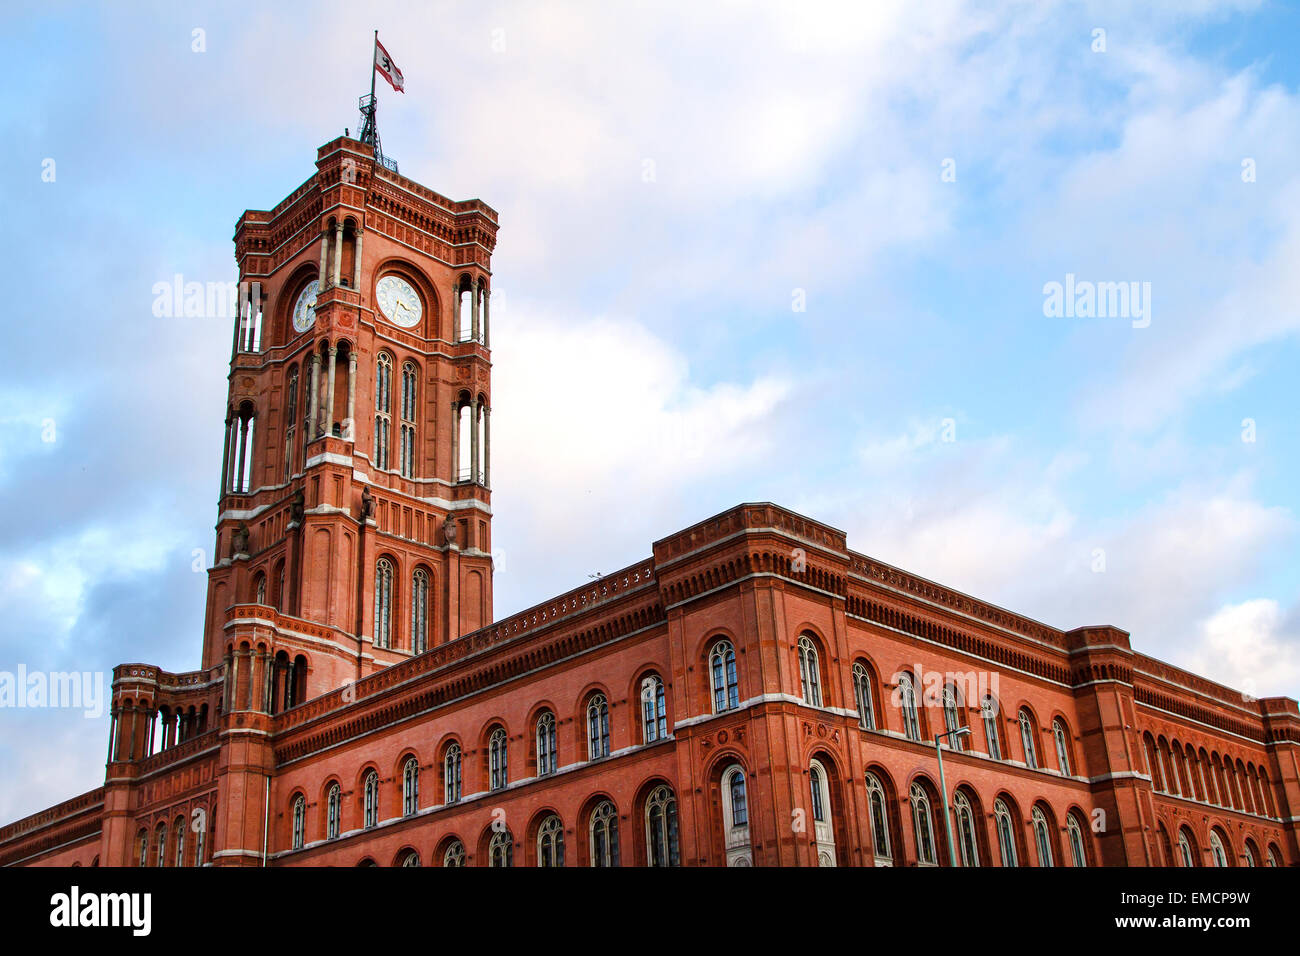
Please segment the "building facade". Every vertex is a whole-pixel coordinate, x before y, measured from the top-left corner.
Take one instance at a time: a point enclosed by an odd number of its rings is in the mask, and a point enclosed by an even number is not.
[[[647,559],[508,618],[493,620],[490,469],[490,266],[498,216],[480,201],[452,202],[375,161],[371,147],[345,136],[319,148],[315,174],[271,211],[245,211],[234,232],[241,289],[232,350],[216,537],[199,670],[175,675],[141,663],[116,667],[104,786],[0,829],[0,865],[196,866],[393,865],[1279,866],[1300,863],[1300,712],[1294,699],[1254,699],[1134,651],[1126,632],[1108,625],[1060,631],[851,551],[842,532],[769,503],[745,504],[655,542]]]

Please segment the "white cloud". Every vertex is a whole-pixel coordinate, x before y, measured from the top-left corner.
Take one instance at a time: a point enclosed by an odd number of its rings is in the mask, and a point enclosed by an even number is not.
[[[1187,654],[1188,666],[1200,674],[1256,697],[1273,696],[1289,692],[1300,683],[1300,619],[1294,612],[1288,621],[1277,600],[1261,598],[1223,606],[1201,623],[1198,642]]]

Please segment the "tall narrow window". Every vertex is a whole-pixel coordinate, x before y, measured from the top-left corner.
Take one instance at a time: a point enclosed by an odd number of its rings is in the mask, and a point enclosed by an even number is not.
[[[722,712],[739,706],[737,675],[734,649],[729,641],[721,641],[715,645],[710,655],[710,668],[715,712]]]
[[[815,646],[810,638],[803,635],[798,642],[798,653],[801,683],[801,691],[804,702],[812,706],[821,706],[820,676],[818,655]]]
[[[506,731],[499,727],[490,735],[489,750],[490,789],[495,790],[503,789],[508,784],[507,741]]]
[[[650,675],[643,680],[641,687],[643,742],[649,744],[664,739],[667,735],[665,691],[663,681],[656,675]]]
[[[457,802],[461,797],[461,768],[462,762],[460,745],[453,743],[447,747],[444,757],[444,803],[449,804]]]
[[[381,352],[377,361],[375,388],[375,398],[376,404],[374,446],[374,464],[377,469],[386,470],[390,469],[390,445],[392,398],[391,392],[392,376],[392,358],[385,352]]]
[[[601,694],[596,694],[590,700],[587,707],[588,739],[590,761],[609,756],[609,713],[607,699]]]
[[[818,866],[825,867],[833,867],[837,865],[833,827],[831,797],[826,770],[819,760],[813,759],[810,764],[809,772],[815,848]]]
[[[292,849],[297,850],[304,846],[305,836],[305,825],[306,803],[305,797],[300,794],[294,799],[292,817]]]
[[[403,767],[403,815],[408,816],[417,813],[419,808],[419,766],[418,761],[413,755],[405,761]]]
[[[428,647],[428,621],[429,575],[423,568],[417,568],[413,574],[411,606],[411,649],[413,654],[422,654]]]
[[[556,720],[554,714],[548,711],[538,718],[536,727],[537,775],[544,776],[553,773],[557,768],[557,741]]]
[[[1023,747],[1025,755],[1025,763],[1030,768],[1035,770],[1038,766],[1034,740],[1036,733],[1032,717],[1027,709],[1022,709],[1019,713],[1019,722]]]
[[[921,737],[916,702],[915,690],[910,675],[902,674],[899,678],[899,696],[905,733],[908,738],[915,741],[920,741]]]
[[[1034,833],[1039,867],[1049,867],[1054,866],[1051,844],[1050,829],[1044,813],[1039,807],[1035,806],[1032,811],[1031,816],[1032,829]]]
[[[489,846],[489,867],[512,867],[512,838],[509,829],[495,833],[491,838]]]
[[[156,831],[156,867],[164,867],[166,864],[166,843],[167,829],[165,823],[160,823]]]
[[[647,862],[650,867],[672,867],[679,866],[677,810],[675,796],[667,786],[659,786],[650,795],[646,802]]]
[[[1053,720],[1053,732],[1058,758],[1058,767],[1062,775],[1071,776],[1071,766],[1069,758],[1068,741],[1068,735],[1063,723],[1059,718]]]
[[[1018,866],[1014,825],[1010,811],[1005,803],[1000,799],[995,802],[994,811],[1001,863],[1002,867],[1013,867]]]
[[[340,833],[341,801],[341,787],[336,783],[329,788],[327,799],[327,837],[331,839],[337,838]]]
[[[752,865],[752,854],[748,818],[747,789],[745,771],[739,764],[733,764],[724,771],[721,778],[723,825],[728,866],[748,867]]]
[[[875,729],[874,706],[871,677],[865,665],[856,662],[853,667],[853,678],[855,699],[859,714],[859,725],[864,729]]]
[[[599,804],[592,812],[589,825],[590,831],[591,865],[595,867],[615,867],[619,865],[618,827],[617,812],[612,802],[606,800]]]
[[[1229,864],[1224,843],[1220,835],[1217,830],[1211,830],[1209,838],[1213,863],[1214,867],[1227,867]]]
[[[943,687],[943,707],[945,727],[945,731],[950,733],[959,729],[963,726],[960,714],[960,698],[958,690],[955,684],[949,683]],[[953,749],[959,751],[964,749],[961,736],[953,734],[947,737],[947,743]]]
[[[539,867],[564,867],[564,837],[562,821],[558,815],[552,814],[545,819],[539,828],[537,838],[537,858]]]
[[[954,804],[957,827],[957,840],[961,865],[965,867],[980,867],[979,853],[975,825],[975,816],[968,797],[965,792],[957,790],[954,800]]]
[[[1179,834],[1178,843],[1179,857],[1184,867],[1193,867],[1196,865],[1195,858],[1190,839],[1185,829],[1180,829]]]
[[[363,794],[364,826],[368,828],[376,826],[378,822],[378,809],[379,781],[377,772],[371,770],[364,779]]]
[[[1071,862],[1074,867],[1087,867],[1086,854],[1082,826],[1074,813],[1070,813],[1067,817],[1067,832],[1071,854]]]
[[[204,811],[204,815],[196,832],[195,839],[195,845],[194,866],[203,866],[205,861],[206,835],[206,811]]]
[[[174,841],[174,866],[179,867],[184,866],[185,832],[184,820],[177,820],[173,829]]]
[[[374,646],[380,648],[391,648],[392,597],[394,572],[392,563],[386,558],[381,558],[376,564],[375,587],[375,623]]]
[[[417,369],[413,362],[403,363],[401,383],[400,465],[401,475],[409,478],[415,476],[415,450]]]
[[[992,758],[998,760],[1002,759],[1002,751],[999,727],[999,706],[997,700],[990,695],[985,695],[981,703],[981,717],[984,725],[988,754]]]
[[[284,481],[289,480],[293,473],[295,441],[296,435],[296,417],[298,386],[298,367],[295,365],[289,369],[287,385],[285,424]]]
[[[935,846],[931,805],[925,790],[918,784],[912,784],[910,794],[919,865],[936,865]]]
[[[867,773],[866,778],[870,807],[872,834],[872,844],[875,866],[889,866],[893,864],[890,842],[890,830],[888,804],[883,786],[875,774]]]
[[[147,829],[141,829],[137,835],[137,843],[138,853],[137,858],[139,867],[146,867],[148,858],[148,833]]]

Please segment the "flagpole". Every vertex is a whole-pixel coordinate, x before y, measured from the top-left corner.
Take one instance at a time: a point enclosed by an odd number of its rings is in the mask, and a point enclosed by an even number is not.
[[[372,66],[371,89],[370,93],[371,97],[372,105],[374,100],[375,90],[376,56],[378,47],[377,36],[377,28],[374,32],[374,40],[372,48],[372,55],[371,60]]]

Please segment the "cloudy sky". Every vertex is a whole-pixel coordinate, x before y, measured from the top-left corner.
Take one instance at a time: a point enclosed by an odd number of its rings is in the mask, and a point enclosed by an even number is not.
[[[244,208],[269,208],[312,174],[316,147],[357,124],[375,27],[407,79],[403,97],[380,87],[380,134],[403,173],[452,198],[480,197],[501,213],[494,272],[494,495],[498,617],[649,555],[652,540],[745,500],[771,500],[846,530],[852,548],[1060,627],[1107,623],[1129,630],[1138,649],[1256,694],[1300,696],[1300,335],[1300,13],[1282,3],[961,3],[545,2],[134,5],[113,10],[10,3],[1,17],[3,254],[11,278],[0,389],[0,671],[94,671],[137,660],[182,672],[198,665],[205,590],[194,552],[212,548],[230,322],[153,316],[156,281],[233,279],[233,226]],[[74,710],[0,710],[0,823],[101,783],[108,725]],[[1150,292],[1146,317],[1045,315],[1045,285],[1129,281]]]

